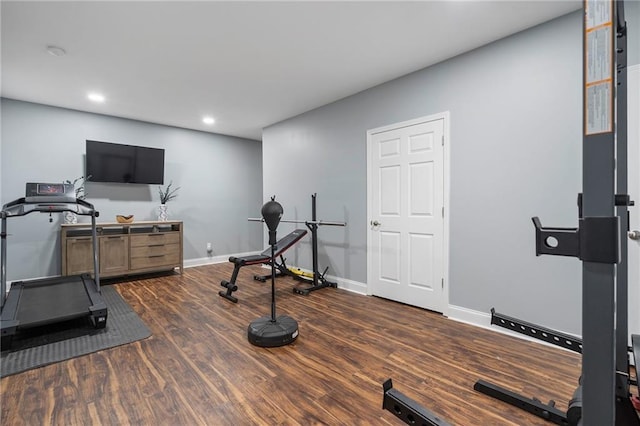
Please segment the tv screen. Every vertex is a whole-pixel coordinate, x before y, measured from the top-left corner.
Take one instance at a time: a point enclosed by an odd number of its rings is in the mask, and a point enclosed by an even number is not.
[[[97,182],[129,183],[144,184],[164,184],[164,149],[152,148],[104,142],[90,140],[86,140],[86,175],[91,176],[90,181]]]

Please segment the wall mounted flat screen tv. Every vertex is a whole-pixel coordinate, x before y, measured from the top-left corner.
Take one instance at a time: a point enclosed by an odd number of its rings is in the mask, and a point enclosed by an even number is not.
[[[86,140],[86,175],[91,176],[90,181],[97,182],[127,183],[144,184],[164,184],[164,149],[153,148],[104,142],[90,140]]]

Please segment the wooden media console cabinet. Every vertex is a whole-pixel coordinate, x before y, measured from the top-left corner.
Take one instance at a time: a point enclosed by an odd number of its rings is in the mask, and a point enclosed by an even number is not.
[[[183,271],[183,223],[179,221],[143,221],[130,223],[100,223],[96,225],[99,255],[99,270],[102,278],[171,270],[178,268],[181,275]],[[91,224],[61,224],[61,264],[62,275],[73,275],[93,272]]]

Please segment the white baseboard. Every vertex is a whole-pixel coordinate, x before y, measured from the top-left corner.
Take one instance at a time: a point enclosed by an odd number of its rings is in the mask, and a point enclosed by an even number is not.
[[[470,309],[454,305],[449,305],[449,314],[448,318],[456,321],[461,322],[518,338],[528,341],[573,352],[568,349],[540,340],[534,338],[523,334],[517,333],[501,327],[491,325],[491,314]],[[565,334],[573,334],[560,331]],[[582,336],[574,336],[580,338]]]
[[[223,263],[228,261],[229,256],[212,256],[214,257],[209,257],[193,259],[185,260],[184,263],[184,268],[188,268],[213,264]]]
[[[256,251],[252,252],[246,252],[242,253],[213,256],[201,258],[184,260],[184,267],[187,268],[206,265],[213,264],[223,263],[228,262],[229,256],[242,257],[260,254],[261,252]]]
[[[491,317],[490,313],[485,313],[454,305],[449,305],[449,318],[457,321],[484,328],[492,328],[490,323]]]
[[[365,295],[367,294],[367,285],[358,281],[350,280],[333,276],[327,276],[328,280],[338,283],[338,288],[353,292],[358,294]]]

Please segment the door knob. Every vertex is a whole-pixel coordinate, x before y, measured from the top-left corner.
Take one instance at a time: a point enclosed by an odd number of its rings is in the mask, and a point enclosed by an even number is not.
[[[381,222],[376,221],[378,220],[373,220],[369,223],[373,226],[376,227],[381,225]]]
[[[633,240],[640,240],[640,231],[638,230],[628,231],[628,237]]]

